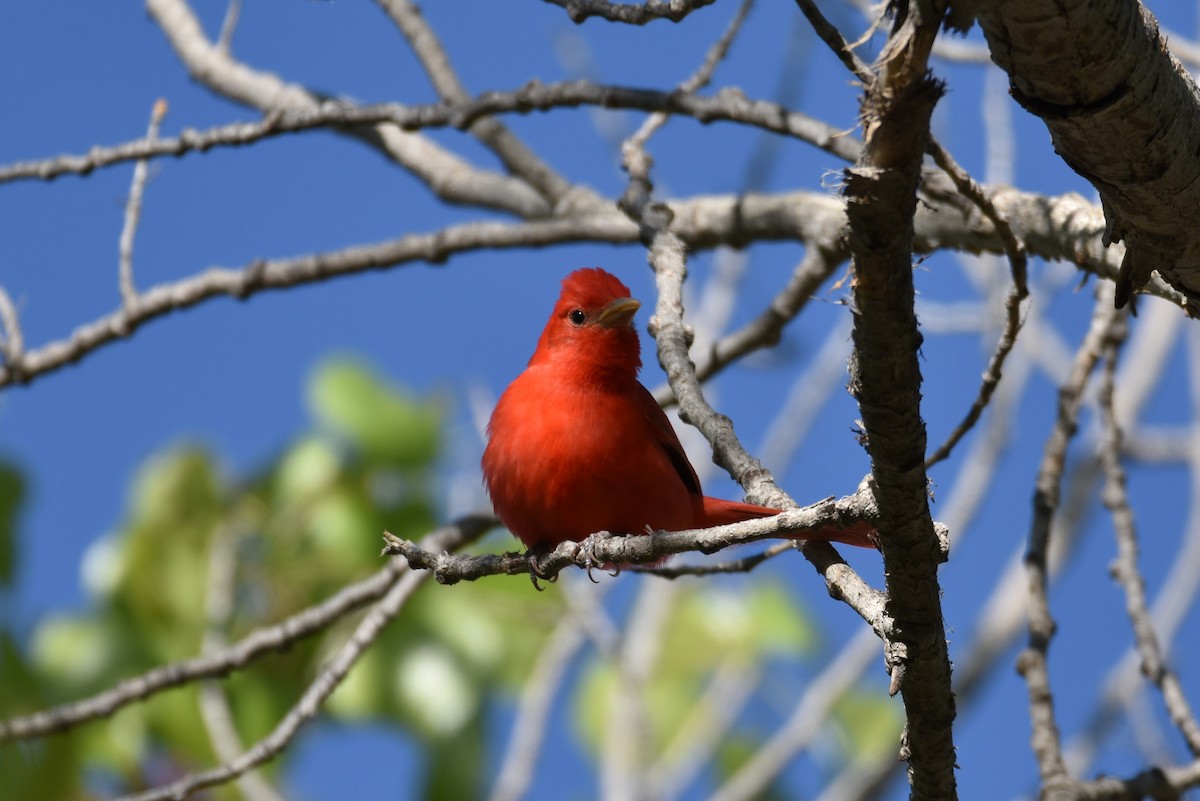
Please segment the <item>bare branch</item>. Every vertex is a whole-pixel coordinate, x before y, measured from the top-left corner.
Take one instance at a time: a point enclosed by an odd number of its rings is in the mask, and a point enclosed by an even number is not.
[[[701,66],[686,80],[676,90],[681,93],[691,94],[707,85],[720,62],[726,57],[734,39],[741,29],[754,0],[743,0],[734,16],[719,39],[710,48]],[[668,114],[660,111],[651,115],[622,147],[632,146],[644,151],[646,145],[655,132],[668,120]]]
[[[377,0],[403,34],[424,68],[440,98],[446,103],[459,104],[469,101],[469,96],[450,63],[444,48],[432,28],[427,24],[418,7],[408,0]],[[500,158],[509,172],[521,178],[534,188],[553,206],[557,206],[572,186],[497,120],[481,118],[466,129]]]
[[[1111,569],[1112,575],[1123,588],[1126,599],[1126,610],[1131,622],[1143,673],[1159,690],[1170,719],[1183,736],[1193,756],[1200,757],[1200,726],[1176,675],[1166,663],[1146,601],[1144,580],[1138,567],[1139,545],[1133,512],[1129,504],[1125,472],[1120,460],[1122,433],[1116,420],[1113,403],[1114,379],[1118,349],[1124,334],[1121,326],[1114,326],[1115,330],[1109,341],[1099,396],[1099,401],[1105,433],[1101,450],[1106,478],[1103,500],[1111,515],[1119,553]]]
[[[174,156],[221,147],[245,146],[270,137],[322,128],[349,129],[364,126],[394,125],[406,131],[440,128],[468,129],[488,116],[588,106],[636,110],[691,117],[703,123],[726,120],[802,140],[844,160],[853,160],[859,143],[824,122],[769,101],[748,99],[739,89],[726,88],[709,97],[685,93],[596,84],[582,80],[563,83],[545,84],[534,81],[512,92],[486,92],[477,97],[450,104],[408,105],[389,103],[359,106],[347,101],[313,99],[312,103],[270,112],[262,121],[233,123],[202,130],[186,129],[174,138],[142,139],[106,147],[95,147],[83,155],[65,154],[49,159],[13,163],[0,169],[0,183],[26,179],[48,180],[66,174],[89,174],[92,170],[132,160]]]
[[[564,541],[553,550],[537,557],[536,564],[531,565],[531,555],[526,553],[467,555],[436,552],[385,532],[385,554],[403,556],[414,569],[433,570],[438,583],[451,584],[498,575],[518,575],[536,572],[538,578],[552,579],[570,565],[592,570],[605,565],[635,565],[652,563],[672,554],[697,551],[708,554],[730,547],[772,538],[802,539],[805,533],[831,528],[846,527],[871,518],[874,501],[869,491],[861,490],[856,494],[838,499],[828,498],[806,507],[788,509],[775,516],[701,529],[633,535],[617,535],[601,532],[582,542]],[[857,593],[865,615],[879,613],[875,605],[882,602],[868,592],[857,592],[857,586],[847,580],[846,590]],[[807,548],[816,542],[806,541]]]
[[[1087,380],[1102,354],[1120,314],[1113,307],[1110,291],[1098,291],[1092,323],[1079,349],[1069,378],[1059,391],[1057,423],[1046,443],[1036,481],[1034,512],[1026,558],[1029,604],[1029,642],[1018,661],[1018,669],[1027,683],[1032,729],[1032,745],[1038,764],[1044,793],[1052,793],[1072,784],[1062,756],[1061,738],[1055,717],[1053,696],[1049,680],[1047,654],[1056,627],[1049,607],[1047,554],[1054,516],[1059,504],[1060,486],[1068,445],[1076,430],[1078,414]]]
[[[572,22],[579,24],[593,16],[599,17],[612,22],[634,25],[641,25],[660,19],[667,19],[673,22],[680,22],[693,11],[711,4],[716,0],[649,0],[641,4],[612,3],[607,0],[545,0],[550,3],[564,8]]]
[[[457,253],[486,248],[536,247],[583,241],[633,244],[640,240],[637,226],[613,208],[600,205],[588,214],[567,219],[508,224],[489,222],[465,223],[428,234],[412,234],[391,241],[288,259],[254,262],[237,269],[212,267],[193,276],[146,290],[132,309],[122,309],[79,327],[71,336],[27,352],[11,343],[22,343],[14,307],[0,296],[0,321],[6,325],[6,366],[0,367],[0,387],[30,380],[80,359],[92,351],[129,335],[143,323],[219,296],[247,297],[260,291],[294,286],[366,270],[381,269],[417,260],[440,263]],[[777,195],[712,196],[672,202],[673,230],[693,251],[724,245],[739,247],[753,241],[801,240],[822,242],[840,235],[845,225],[844,207],[836,199],[820,193],[796,192]],[[997,193],[996,202],[1035,254],[1048,259],[1068,259],[1081,268],[1110,279],[1116,275],[1116,265],[1099,243],[1095,222],[1104,223],[1100,211],[1073,194],[1052,198],[1006,190]],[[751,350],[760,336],[770,338],[793,308],[801,309],[830,262],[822,261],[797,274],[768,310],[745,328],[718,342],[712,370]],[[999,250],[1002,244],[992,233],[975,229],[970,220],[947,225],[948,214],[919,210],[917,246]],[[1163,296],[1186,307],[1182,296],[1164,287]],[[14,368],[13,350],[21,354],[20,370]],[[1147,291],[1155,291],[1153,278]]]
[[[1072,798],[1082,801],[1137,801],[1148,798],[1164,801],[1176,801],[1183,797],[1183,792],[1200,785],[1200,759],[1185,766],[1170,768],[1151,768],[1129,778],[1106,777],[1079,783]]]
[[[25,370],[25,349],[23,335],[15,305],[5,289],[0,284],[0,353],[5,363],[5,367],[0,368],[4,374],[23,375]]]
[[[710,801],[749,801],[762,797],[779,775],[791,765],[797,754],[809,747],[825,728],[834,707],[859,679],[867,666],[879,654],[879,643],[873,631],[862,628],[837,655],[827,663],[818,676],[807,683],[803,694],[788,719],[753,756],[710,797]]]
[[[408,565],[398,558],[370,577],[347,587],[325,601],[302,611],[272,626],[254,631],[230,647],[216,653],[162,666],[136,677],[122,681],[110,689],[89,698],[26,716],[0,721],[0,743],[40,736],[64,730],[88,721],[107,716],[132,702],[144,700],[164,690],[207,678],[220,677],[244,667],[265,654],[285,650],[298,640],[324,630],[336,620],[384,596],[408,570]],[[424,548],[455,549],[481,536],[497,524],[495,518],[476,516],[463,518],[431,532],[421,543]]]
[[[1001,572],[971,629],[971,640],[966,652],[955,660],[954,689],[959,706],[968,708],[978,700],[987,679],[1008,663],[1000,661],[1026,627],[1028,595],[1021,590],[1026,580],[1019,547]],[[1054,522],[1055,529],[1048,554],[1050,578],[1055,580],[1076,552],[1086,513],[1091,507],[1100,476],[1096,461],[1086,460],[1074,467],[1067,482],[1066,502]],[[881,753],[873,759],[843,772],[818,796],[818,801],[862,801],[878,798],[902,766],[889,754]],[[951,514],[949,518],[960,522],[953,528],[956,533],[963,523],[961,515]],[[1013,382],[1006,382],[1007,391],[1013,391]]]
[[[390,587],[383,598],[366,614],[349,639],[329,664],[315,677],[299,700],[269,734],[236,758],[210,770],[186,775],[167,785],[122,798],[117,801],[166,801],[185,798],[194,791],[227,783],[243,775],[248,771],[273,759],[284,750],[304,725],[317,715],[325,701],[383,629],[399,612],[418,587],[429,578],[429,573],[407,572]]]
[[[211,541],[208,568],[206,607],[206,628],[201,651],[205,657],[228,648],[226,630],[233,612],[236,583],[237,541],[240,533],[234,526],[221,526],[214,534]],[[221,682],[209,679],[201,683],[199,704],[202,719],[214,752],[220,762],[231,762],[244,748],[224,686]],[[261,772],[250,772],[237,779],[238,789],[247,801],[284,801],[284,797]]]
[[[760,670],[749,665],[743,654],[731,653],[716,669],[701,696],[678,728],[679,734],[667,745],[661,758],[648,773],[649,795],[657,801],[672,801],[682,795],[690,783],[710,765],[713,756],[745,708],[761,678]]]
[[[808,20],[816,33],[842,63],[864,86],[872,84],[876,79],[869,66],[863,62],[837,29],[820,11],[812,0],[796,0],[796,4]]]
[[[673,564],[660,567],[641,567],[633,568],[637,571],[668,579],[673,579],[688,576],[699,576],[736,573],[747,573],[766,561],[795,548],[793,542],[783,542],[746,557],[725,562],[709,564]]]
[[[144,158],[137,161],[134,169],[130,191],[125,208],[124,223],[119,239],[119,286],[124,308],[132,307],[137,301],[137,292],[133,278],[133,252],[135,235],[140,220],[143,196],[148,177],[148,162]],[[160,99],[154,103],[145,141],[152,143],[156,140],[160,126],[168,108],[165,99]]]
[[[232,39],[237,27],[240,15],[242,0],[230,0],[228,4],[216,45],[217,49],[225,53],[231,53]]]
[[[512,732],[489,801],[518,801],[525,796],[532,781],[537,761],[542,749],[554,698],[565,680],[572,661],[585,641],[585,631],[574,614],[567,614],[559,622],[549,637],[523,687]]]
[[[285,82],[272,73],[255,70],[236,60],[208,39],[186,0],[146,0],[147,11],[162,29],[173,49],[192,77],[218,94],[258,109],[267,115],[288,112],[307,112],[319,108],[323,98],[299,85]],[[549,209],[545,200],[521,180],[474,167],[425,137],[384,124],[351,130],[347,132],[367,142],[422,181],[439,197],[450,203],[464,203],[503,210],[525,218],[547,216]]]
[[[884,646],[890,680],[889,693],[901,693],[906,721],[899,755],[907,764],[913,798],[954,798],[956,791],[953,727],[956,713],[937,567],[945,560],[929,509],[928,478],[923,466],[927,439],[921,412],[922,378],[918,361],[922,337],[916,319],[912,261],[917,194],[930,135],[930,117],[943,89],[928,73],[929,51],[948,9],[944,3],[913,3],[897,18],[886,44],[873,65],[874,79],[866,85],[862,102],[863,149],[854,166],[843,173],[854,273],[854,350],[850,368],[850,391],[858,403],[879,504],[888,616],[896,623]]]
[[[189,278],[155,287],[140,294],[135,304],[78,328],[69,339],[56,341],[25,354],[18,369],[12,365],[0,368],[0,387],[35,377],[67,365],[99,347],[128,336],[146,322],[221,295],[242,298],[264,290],[282,288],[418,260],[440,263],[456,252],[484,248],[526,247],[573,241],[636,242],[636,229],[616,212],[585,219],[543,221],[510,225],[486,222],[454,226],[432,234],[410,235],[388,242],[282,260],[258,261],[239,269],[212,267]]]
[[[744,356],[759,350],[777,345],[781,341],[783,329],[804,309],[819,287],[824,284],[849,255],[843,249],[834,250],[811,244],[806,248],[805,255],[785,286],[759,315],[739,329],[715,341],[695,366],[698,381],[707,381]],[[655,399],[663,406],[670,406],[676,401],[668,383],[654,390]]]
[[[1006,296],[1004,305],[1005,317],[1004,327],[986,369],[977,395],[966,415],[937,450],[924,461],[926,470],[949,457],[956,445],[974,426],[989,403],[1000,381],[1005,362],[1015,345],[1022,326],[1021,303],[1029,293],[1015,284]]]

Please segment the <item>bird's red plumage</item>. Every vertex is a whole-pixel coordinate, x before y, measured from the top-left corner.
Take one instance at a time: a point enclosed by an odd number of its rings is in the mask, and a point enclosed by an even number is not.
[[[499,519],[528,547],[551,546],[565,540],[581,540],[598,531],[622,533],[699,528],[777,514],[778,510],[703,496],[699,481],[667,416],[637,379],[641,350],[631,318],[637,307],[624,283],[600,268],[576,270],[564,280],[561,293],[528,366],[502,394],[488,425],[489,439],[482,461],[484,479]],[[874,547],[867,535],[857,530],[833,529],[809,536]]]

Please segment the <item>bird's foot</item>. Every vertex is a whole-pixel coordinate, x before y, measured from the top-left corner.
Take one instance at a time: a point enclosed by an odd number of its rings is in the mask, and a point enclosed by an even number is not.
[[[598,583],[593,574],[593,569],[600,569],[615,577],[621,572],[621,566],[602,562],[596,555],[596,548],[602,541],[618,536],[606,531],[601,531],[591,534],[580,542],[579,549],[584,558],[584,565],[589,579],[594,583]]]
[[[527,548],[526,555],[531,581],[535,589],[540,592],[544,589],[539,583],[539,579],[553,584],[557,578],[557,574],[547,574],[542,566],[542,562],[550,555],[551,549],[544,545],[537,545]]]

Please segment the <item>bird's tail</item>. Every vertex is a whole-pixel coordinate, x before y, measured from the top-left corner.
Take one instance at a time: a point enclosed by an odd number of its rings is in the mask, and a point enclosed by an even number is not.
[[[756,518],[778,515],[781,510],[739,502],[725,500],[703,496],[703,527],[707,527],[733,523]],[[793,535],[792,539],[818,540],[839,542],[859,547],[877,548],[878,531],[872,526],[864,521],[858,521],[845,527],[829,527],[807,532],[803,535]]]

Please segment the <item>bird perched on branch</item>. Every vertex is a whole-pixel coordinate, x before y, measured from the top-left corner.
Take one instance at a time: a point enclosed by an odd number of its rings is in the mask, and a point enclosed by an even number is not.
[[[696,473],[665,413],[637,378],[641,364],[639,339],[632,320],[641,305],[618,278],[598,267],[574,271],[563,281],[562,290],[526,369],[511,383],[496,405],[488,427],[489,439],[482,460],[484,480],[499,518],[530,550],[548,549],[566,540],[582,541],[595,532],[641,534],[651,530],[679,530],[701,528],[778,514],[780,510],[704,496]],[[804,536],[873,548],[874,529],[865,523],[851,528],[827,528]]]

